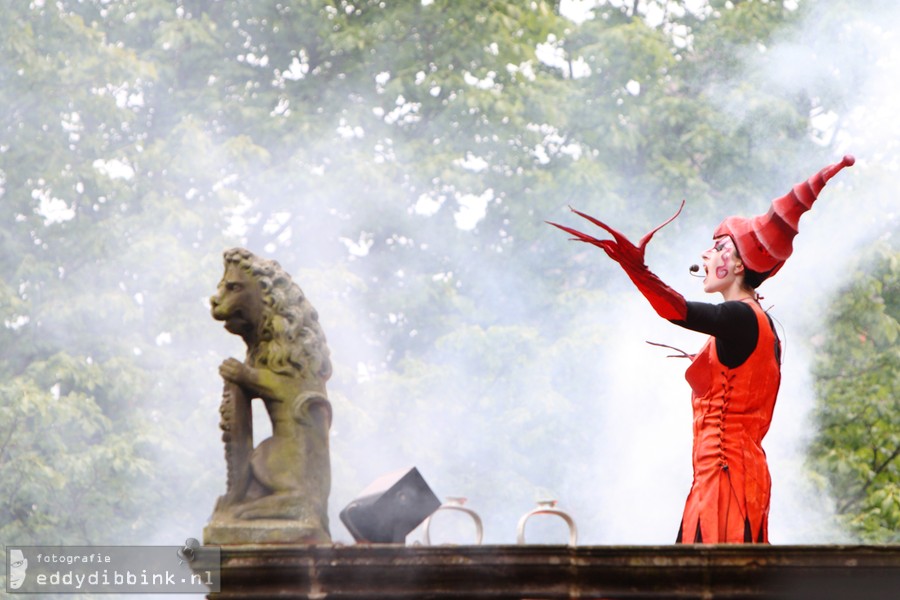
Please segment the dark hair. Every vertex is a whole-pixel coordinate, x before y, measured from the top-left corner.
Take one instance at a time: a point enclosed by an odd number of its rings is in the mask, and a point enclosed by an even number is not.
[[[772,270],[762,273],[745,268],[744,273],[744,283],[755,289],[768,277]]]
[[[744,284],[755,290],[758,286],[762,284],[764,280],[768,278],[772,271],[771,269],[765,272],[754,271],[746,267],[745,263],[744,276]],[[738,260],[740,260],[743,264],[743,260],[738,249],[733,237],[729,234],[735,247],[735,254]]]

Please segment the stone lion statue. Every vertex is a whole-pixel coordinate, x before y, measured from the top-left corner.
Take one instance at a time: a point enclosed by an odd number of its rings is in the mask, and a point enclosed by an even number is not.
[[[248,347],[245,361],[227,358],[218,369],[225,383],[221,413],[228,477],[226,494],[220,497],[204,534],[206,543],[225,544],[279,542],[302,543],[330,543],[326,502],[330,491],[329,431],[333,413],[324,387],[332,372],[329,350],[316,311],[293,280],[276,261],[259,258],[242,247],[224,252],[225,273],[210,301],[213,318],[224,323],[225,330],[241,337]],[[272,436],[253,447],[251,400],[261,398],[272,424]]]

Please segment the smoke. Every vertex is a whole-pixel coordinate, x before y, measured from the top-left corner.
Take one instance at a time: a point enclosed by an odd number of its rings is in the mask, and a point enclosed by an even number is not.
[[[825,187],[813,209],[802,218],[793,256],[779,274],[762,286],[763,304],[777,320],[785,347],[782,386],[772,426],[764,443],[774,484],[769,533],[774,544],[847,542],[849,536],[834,526],[832,501],[807,476],[804,465],[807,446],[814,433],[811,413],[815,401],[810,371],[816,351],[810,340],[824,326],[824,313],[834,292],[845,282],[850,264],[861,248],[896,230],[898,201],[892,190],[897,168],[897,120],[892,117],[900,92],[895,83],[900,75],[900,37],[890,25],[900,17],[900,6],[885,4],[852,13],[832,2],[816,2],[804,24],[786,40],[764,50],[747,67],[756,81],[786,95],[805,92],[815,99],[840,91],[847,103],[840,116],[816,108],[813,134],[825,146],[827,159],[819,165],[800,155],[783,171],[796,173],[792,180],[773,182],[769,198],[761,198],[750,215],[768,210],[768,200],[784,193],[828,163],[837,162],[845,152],[857,156],[856,166],[843,171]],[[598,444],[579,459],[606,466],[603,485],[584,486],[579,493],[592,496],[603,510],[605,525],[593,543],[667,543],[672,540],[690,483],[690,426],[689,389],[683,379],[683,360],[662,358],[661,350],[641,345],[648,338],[695,352],[703,338],[660,322],[637,296],[631,309],[613,320],[617,351],[610,354],[612,378],[602,383],[616,387],[615,425],[597,432]],[[709,215],[709,231],[684,232],[670,257],[650,254],[648,265],[691,300],[707,300],[686,276],[688,266],[708,246],[712,229],[727,213]],[[673,236],[664,230],[656,237]]]
[[[466,266],[465,291],[491,306],[460,306],[452,272],[457,265],[428,257],[447,286],[409,280],[401,291],[381,273],[366,273],[367,234],[348,235],[345,217],[307,203],[293,218],[279,248],[254,248],[254,240],[241,236],[240,214],[232,241],[282,263],[317,307],[337,370],[328,387],[335,414],[332,436],[333,487],[330,508],[334,541],[353,542],[337,515],[368,483],[383,474],[415,465],[439,497],[465,496],[484,521],[486,543],[515,543],[518,520],[541,499],[553,498],[577,520],[580,544],[665,544],[673,542],[691,481],[691,393],[682,375],[688,363],[644,342],[650,340],[696,352],[705,338],[662,321],[598,249],[588,269],[609,270],[604,288],[573,295],[561,314],[538,311],[526,298],[545,285],[527,272],[503,272],[497,260]],[[822,164],[800,155],[782,170],[795,176],[771,183],[771,194],[754,205],[754,215],[767,209],[769,201],[848,151],[859,161],[830,182],[801,223],[793,255],[779,275],[760,288],[786,342],[783,386],[765,447],[773,479],[770,537],[775,544],[845,541],[844,535],[825,526],[831,519],[829,501],[807,481],[803,465],[805,449],[813,433],[810,415],[814,402],[810,371],[816,349],[808,342],[857,249],[896,226],[897,199],[889,186],[897,170],[897,90],[893,83],[900,80],[900,35],[887,26],[900,18],[900,8],[887,4],[837,18],[838,2],[819,1],[795,36],[765,50],[749,66],[756,81],[788,94],[801,91],[824,98],[838,87],[846,99],[840,118],[824,110],[817,114],[815,135],[824,143]],[[194,482],[184,482],[185,497],[169,499],[172,515],[149,543],[179,544],[187,536],[199,537],[218,495],[224,492],[224,459],[219,443],[217,361],[244,353],[240,342],[223,331],[201,341],[178,339],[164,349],[171,357],[204,355],[208,370],[193,383],[209,391],[188,401],[197,403],[190,415],[193,440],[203,440],[192,454]],[[385,293],[435,293],[437,309],[471,315],[470,323],[421,353],[386,366],[382,352],[385,329],[374,325],[360,291],[373,286]],[[722,206],[722,212],[708,214],[708,230],[671,226],[658,233],[648,252],[648,264],[664,280],[691,300],[709,300],[687,269],[709,245],[712,228],[734,208]],[[392,273],[420,271],[409,266],[424,240],[397,251]],[[528,541],[565,542],[565,532],[533,524]],[[432,540],[462,542],[471,539],[467,524],[440,529]],[[214,291],[220,248],[211,248],[197,259],[210,267],[208,294]],[[339,267],[330,262],[345,245],[361,257]],[[273,201],[261,200],[242,217],[275,213]],[[210,331],[220,331],[198,299],[196,310],[182,318],[208,319]],[[485,324],[483,314],[516,315],[515,323]],[[397,219],[420,219],[412,229],[431,217],[406,214],[406,207],[394,207]],[[256,420],[257,439],[267,436],[265,419]],[[541,235],[569,243],[549,226]],[[655,244],[672,249],[668,254],[657,253]],[[536,222],[559,216],[535,214]],[[509,420],[498,422],[490,417],[503,413]],[[421,527],[408,540],[422,540]],[[633,240],[645,232],[626,231]],[[510,363],[498,370],[499,357]],[[462,234],[456,244],[470,243]]]
[[[861,249],[896,230],[898,202],[890,181],[897,171],[897,123],[890,115],[900,95],[895,83],[900,72],[900,36],[888,25],[900,17],[900,7],[886,3],[856,11],[846,11],[836,3],[821,2],[812,10],[799,35],[772,50],[776,58],[768,63],[772,81],[789,92],[819,88],[824,96],[832,85],[847,93],[845,116],[839,120],[825,112],[820,115],[824,128],[820,138],[829,143],[835,163],[844,152],[856,155],[857,165],[840,173],[824,189],[812,211],[801,220],[801,231],[795,241],[795,253],[777,277],[763,287],[775,306],[773,312],[783,324],[787,350],[782,391],[767,443],[774,483],[772,514],[772,540],[788,543],[846,541],[845,534],[827,527],[832,507],[828,498],[804,479],[802,465],[804,450],[813,433],[810,414],[814,402],[810,370],[816,350],[811,340],[822,329],[824,313],[834,293],[846,282],[851,264]]]
[[[403,441],[382,439],[370,452],[352,473],[362,480],[414,462],[439,495],[465,495],[484,520],[486,542],[513,543],[517,521],[540,497],[553,497],[576,518],[582,544],[664,544],[673,541],[690,483],[690,391],[683,377],[686,360],[666,357],[666,350],[644,344],[648,339],[696,352],[705,338],[659,320],[623,276],[613,274],[605,292],[567,325],[584,328],[579,347],[567,356],[581,368],[570,369],[566,389],[575,391],[566,410],[540,416],[539,423],[480,423],[478,411],[460,413],[459,406],[476,407],[465,394],[486,392],[475,389],[431,390],[409,422],[391,431]],[[819,1],[805,23],[787,39],[762,51],[748,66],[754,80],[786,94],[805,92],[814,98],[839,91],[847,103],[840,117],[816,108],[813,135],[822,142],[824,162],[800,155],[782,169],[790,178],[771,182],[771,193],[757,202],[751,215],[767,210],[769,201],[848,152],[856,155],[858,163],[829,182],[812,211],[803,217],[793,256],[779,275],[762,286],[763,303],[777,320],[786,349],[782,389],[771,429],[765,443],[774,484],[769,534],[774,544],[847,542],[847,535],[834,527],[829,498],[809,480],[804,465],[806,448],[814,432],[811,416],[814,400],[810,370],[816,353],[809,335],[823,328],[823,314],[858,249],[895,228],[897,203],[885,175],[896,173],[896,120],[889,117],[897,102],[898,36],[882,24],[895,23],[900,9],[891,5],[836,17],[837,4]],[[674,251],[665,257],[650,251],[647,262],[662,278],[693,300],[718,301],[704,296],[686,269],[709,244],[711,230],[733,208],[724,206],[721,213],[710,214],[708,231],[663,230],[658,236]],[[525,412],[542,411],[540,399],[521,394],[506,381],[492,383],[492,396],[517,398]],[[531,427],[549,428],[558,434],[557,441],[518,452]],[[505,279],[504,294],[491,297],[498,304],[527,295],[534,281]],[[547,371],[549,354],[536,351],[516,374]],[[482,270],[477,276],[490,283],[503,275]],[[547,315],[533,314],[522,319],[538,326]],[[340,492],[335,496],[335,511],[351,498]],[[563,533],[557,531],[539,539],[564,541]],[[460,375],[478,382],[478,375],[461,371]],[[598,252],[594,259],[599,267],[607,259]],[[348,539],[338,524],[335,538]],[[445,358],[447,364],[458,366],[457,358]]]

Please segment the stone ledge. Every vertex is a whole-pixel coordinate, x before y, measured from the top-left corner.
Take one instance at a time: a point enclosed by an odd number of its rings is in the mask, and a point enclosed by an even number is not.
[[[321,537],[328,538],[321,533],[321,529],[306,525],[300,521],[292,521],[281,519],[256,519],[250,522],[219,519],[211,521],[204,529],[203,539],[205,544],[212,545],[221,545],[225,547],[251,547],[249,546],[227,546],[238,541],[261,545],[281,545],[297,547],[304,543],[322,543]]]
[[[760,545],[608,546],[443,546],[357,545],[281,546],[221,546],[221,592],[209,595],[210,600],[245,598],[388,599],[499,599],[626,598],[833,599],[900,599],[900,546],[788,546]],[[217,567],[206,563],[201,549],[193,566],[195,570]]]

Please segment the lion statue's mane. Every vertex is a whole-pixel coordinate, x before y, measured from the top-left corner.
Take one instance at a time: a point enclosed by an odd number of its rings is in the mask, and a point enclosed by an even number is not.
[[[317,312],[301,289],[283,269],[277,261],[261,258],[242,248],[233,248],[224,253],[225,264],[235,264],[259,283],[265,307],[258,345],[247,350],[251,362],[282,375],[320,378],[323,382],[328,380],[332,373],[330,354]]]

